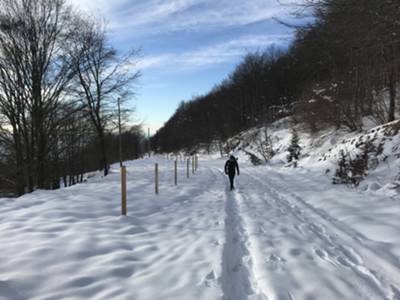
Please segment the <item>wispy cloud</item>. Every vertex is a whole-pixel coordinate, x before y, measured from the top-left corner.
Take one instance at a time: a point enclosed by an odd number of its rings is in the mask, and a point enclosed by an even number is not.
[[[96,14],[99,12],[104,16],[109,17],[111,17],[113,12],[116,7],[121,7],[127,4],[129,2],[126,0],[115,0],[111,1],[107,0],[67,0],[69,4],[71,4],[75,7],[84,11],[91,13]]]
[[[137,41],[145,43],[144,50],[158,54],[144,55],[138,65],[141,70],[168,67],[172,70],[198,68],[211,65],[234,62],[246,53],[257,49],[261,49],[273,44],[287,44],[291,34],[268,34],[257,31],[252,34],[234,31],[246,25],[255,24],[270,20],[274,17],[283,17],[288,15],[288,6],[280,5],[277,0],[150,0],[84,0],[69,0],[72,4],[94,14],[98,9],[109,21],[114,37],[121,42],[129,41],[133,38]],[[177,39],[182,31],[194,33],[186,37],[183,53],[178,47],[169,51],[164,51],[161,45],[153,42],[149,47],[145,40],[150,36],[163,41],[166,33],[173,33],[173,37]],[[211,38],[202,40],[207,46],[198,47],[196,37],[204,33]],[[297,2],[305,0],[281,0],[288,2]],[[168,44],[172,49],[174,44]],[[228,39],[236,34],[235,38]],[[268,28],[272,28],[270,23]]]
[[[118,14],[118,19],[114,24],[115,27],[127,27],[140,30],[146,29],[147,32],[174,31],[186,30],[193,31],[197,31],[208,30],[217,27],[221,28],[229,26],[238,26],[263,21],[282,13],[282,7],[278,5],[274,0],[262,0],[244,1],[222,0],[218,1],[210,0],[176,0],[170,1],[166,4],[158,0],[146,1],[146,5],[132,6],[130,10],[122,12]]]
[[[246,54],[247,52],[265,48],[272,45],[281,45],[288,42],[290,35],[286,34],[279,34],[277,35],[253,35],[243,36],[239,38],[223,42],[210,46],[200,48],[182,53],[169,53],[158,55],[145,57],[139,62],[138,67],[143,70],[153,68],[162,68],[170,66],[174,66],[174,70],[187,69],[193,69],[211,65],[219,64],[236,61],[240,57]]]
[[[137,34],[159,34],[164,32],[189,31],[209,31],[216,28],[221,29],[232,26],[242,26],[271,19],[272,17],[281,16],[287,12],[287,7],[282,6],[275,0],[254,0],[250,1],[242,0],[167,0],[146,0],[148,1],[136,0],[132,1],[124,0],[109,1],[103,0],[69,0],[74,5],[91,12],[99,10],[102,13],[109,19],[112,29],[120,32],[125,31]]]

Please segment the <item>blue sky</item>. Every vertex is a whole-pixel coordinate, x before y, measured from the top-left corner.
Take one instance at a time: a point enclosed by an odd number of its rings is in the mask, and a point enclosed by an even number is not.
[[[228,76],[246,53],[251,51],[262,50],[272,45],[286,48],[292,38],[292,30],[277,23],[272,18],[289,19],[289,8],[279,4],[277,0],[140,0],[69,0],[73,5],[107,21],[113,45],[122,51],[140,47],[140,58],[137,65],[142,74],[136,92],[136,97],[131,102],[136,108],[136,119],[144,122],[145,128],[149,127],[153,132],[162,125],[173,113],[180,102],[205,93]]]

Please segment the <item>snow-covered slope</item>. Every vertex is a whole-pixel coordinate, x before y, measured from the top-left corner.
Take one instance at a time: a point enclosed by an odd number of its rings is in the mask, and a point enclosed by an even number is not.
[[[361,152],[362,145],[369,140],[380,151],[376,157],[376,165],[368,171],[368,176],[360,185],[360,189],[383,194],[400,195],[400,120],[389,123],[360,132],[349,132],[345,130],[339,130],[331,129],[311,134],[304,130],[301,124],[294,125],[290,117],[278,121],[267,127],[267,133],[270,137],[275,154],[267,164],[271,166],[286,166],[288,154],[287,150],[291,141],[292,129],[295,128],[300,138],[301,156],[298,163],[298,167],[330,175],[326,177],[331,181],[337,167],[341,150],[345,151],[352,159]],[[265,138],[265,127],[245,131],[227,141],[226,148],[239,157],[239,161],[249,161],[249,152],[263,160],[259,150],[260,144]]]

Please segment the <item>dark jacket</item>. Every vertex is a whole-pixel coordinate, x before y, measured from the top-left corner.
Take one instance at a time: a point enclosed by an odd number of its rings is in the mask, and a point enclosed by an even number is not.
[[[235,175],[236,170],[238,175],[240,174],[239,169],[239,167],[237,161],[235,157],[231,156],[229,160],[226,161],[225,166],[225,174],[234,175]]]

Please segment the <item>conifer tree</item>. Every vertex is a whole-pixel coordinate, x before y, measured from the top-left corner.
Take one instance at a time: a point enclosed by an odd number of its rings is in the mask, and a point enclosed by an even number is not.
[[[292,131],[292,133],[291,144],[287,150],[289,153],[287,157],[288,163],[293,163],[294,167],[297,167],[297,160],[299,159],[301,152],[301,148],[299,144],[299,137],[297,132],[294,128]]]
[[[350,182],[349,171],[349,164],[348,157],[344,150],[340,150],[339,157],[338,165],[338,169],[336,169],[335,175],[333,179],[333,183],[335,184],[348,183]]]
[[[369,140],[361,145],[361,153],[356,155],[356,158],[350,161],[351,179],[351,183],[357,187],[361,181],[367,176],[370,165],[370,156],[372,157],[376,154],[376,149],[372,142]]]

